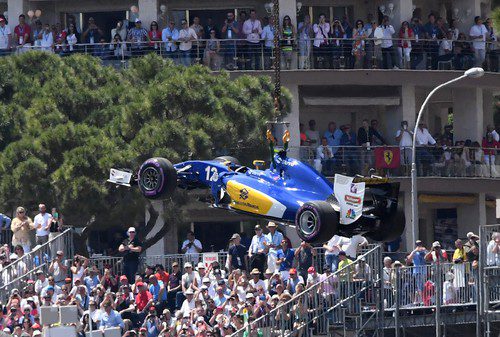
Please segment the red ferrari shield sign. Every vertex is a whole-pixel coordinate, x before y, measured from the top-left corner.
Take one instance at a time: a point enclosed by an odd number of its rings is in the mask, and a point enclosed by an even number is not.
[[[400,149],[397,147],[380,147],[375,149],[375,168],[398,168],[400,165]]]

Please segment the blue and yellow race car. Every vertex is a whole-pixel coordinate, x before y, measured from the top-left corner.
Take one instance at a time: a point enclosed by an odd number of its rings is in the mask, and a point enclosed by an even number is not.
[[[296,159],[288,157],[286,148],[273,155],[269,169],[263,169],[264,161],[254,161],[255,168],[243,167],[234,157],[219,157],[213,160],[195,160],[172,164],[169,160],[162,158],[152,158],[145,161],[135,175],[129,172],[112,169],[109,181],[117,184],[130,186],[131,183],[137,183],[142,194],[148,199],[160,199],[169,197],[176,188],[189,189],[211,189],[211,206],[295,226],[298,234],[301,239],[311,243],[320,243],[328,241],[333,235],[337,234],[349,237],[356,234],[362,234],[376,241],[391,241],[400,236],[403,231],[405,222],[404,214],[398,207],[399,183],[391,183],[381,178],[351,178],[338,175],[335,180],[347,182],[343,186],[339,185],[337,194],[334,190],[334,184],[310,166]]]

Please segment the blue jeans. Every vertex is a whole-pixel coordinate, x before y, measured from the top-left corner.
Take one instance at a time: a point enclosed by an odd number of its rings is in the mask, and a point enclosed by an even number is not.
[[[190,66],[191,64],[191,50],[185,50],[187,51],[181,50],[180,52],[180,56],[181,64],[185,66]]]
[[[326,265],[327,267],[328,265],[331,269],[332,273],[336,271],[338,267],[339,259],[338,260],[338,255],[328,254],[330,255],[325,255]]]

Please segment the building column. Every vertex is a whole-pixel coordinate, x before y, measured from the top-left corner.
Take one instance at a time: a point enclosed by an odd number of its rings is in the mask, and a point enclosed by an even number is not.
[[[29,9],[29,2],[26,0],[8,0],[7,3],[8,19],[12,32],[14,28],[18,23],[18,18],[20,14],[26,14],[26,13]]]
[[[139,14],[139,18],[141,19],[143,27],[147,27],[149,29],[151,21],[156,21],[158,18],[158,0],[138,0]]]
[[[473,21],[475,16],[481,16],[481,0],[454,0],[452,3],[452,16],[455,20],[457,28],[462,32],[466,32],[467,36],[471,26],[473,25]]]
[[[487,223],[486,208],[486,196],[484,192],[480,193],[478,193],[478,224],[479,226],[488,224]]]
[[[290,133],[290,144],[289,142],[290,150],[290,157],[299,158],[300,137],[299,122],[300,115],[299,114],[299,93],[297,84],[283,84],[290,92],[292,97],[290,105],[290,113],[285,117],[285,121],[289,122],[290,124],[288,129]]]
[[[454,139],[461,140],[471,139],[473,141],[481,142],[483,133],[483,121],[484,117],[483,110],[483,90],[479,88],[452,88],[453,108],[453,113]]]
[[[390,1],[385,4],[386,12],[390,18],[390,22],[394,27],[397,33],[398,32],[402,22],[405,21],[410,21],[412,16],[413,8],[413,0],[393,0],[395,1]],[[393,3],[394,7],[392,14],[389,12],[388,14],[389,8],[389,3]]]

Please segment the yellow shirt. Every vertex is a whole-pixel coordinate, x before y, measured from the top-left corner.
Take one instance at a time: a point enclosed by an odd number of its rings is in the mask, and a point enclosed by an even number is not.
[[[453,256],[453,261],[460,258],[463,260],[461,261],[465,261],[467,260],[466,253],[464,248],[460,249],[457,248],[454,253]]]
[[[339,272],[339,280],[344,282],[347,281],[352,280],[352,276],[353,272],[354,271],[352,267],[349,267],[344,270]],[[338,270],[342,270],[343,268],[352,264],[352,261],[349,259],[347,258],[339,262],[338,266]]]

